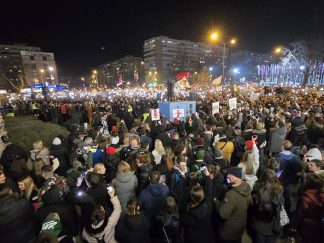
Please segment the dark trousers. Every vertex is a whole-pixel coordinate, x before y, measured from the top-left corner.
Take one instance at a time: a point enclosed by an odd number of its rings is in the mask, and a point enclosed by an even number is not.
[[[273,236],[266,236],[261,234],[257,232],[256,231],[255,240],[252,242],[257,243],[274,243],[276,242],[276,238],[273,234]]]
[[[215,243],[241,243],[241,238],[236,240],[227,240],[223,239],[220,235],[217,235]]]

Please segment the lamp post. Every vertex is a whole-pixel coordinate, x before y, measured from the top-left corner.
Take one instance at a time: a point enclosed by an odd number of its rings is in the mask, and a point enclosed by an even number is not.
[[[226,51],[226,44],[227,44],[225,40],[223,43],[223,47],[222,64],[222,84],[225,80],[225,67]],[[217,32],[213,32],[210,34],[210,38],[212,42],[216,42],[218,40],[219,36]],[[232,39],[227,42],[231,45],[235,45],[236,43],[236,39]]]

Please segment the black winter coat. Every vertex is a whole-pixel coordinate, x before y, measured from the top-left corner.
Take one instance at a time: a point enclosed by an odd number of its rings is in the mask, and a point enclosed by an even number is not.
[[[117,239],[119,243],[150,243],[150,237],[149,232],[150,224],[148,220],[144,215],[145,214],[140,213],[140,214],[134,216],[130,216],[126,214],[124,218],[120,220],[116,228],[116,239]]]
[[[54,213],[54,212],[58,213],[63,228],[58,237],[62,236],[67,235],[70,239],[78,234],[77,219],[75,209],[73,205],[66,203],[61,199],[60,200],[59,191],[54,188],[48,191],[43,195],[42,199],[44,203],[42,207],[37,210],[36,217],[37,227],[40,232],[42,224],[48,215],[50,213]]]
[[[61,144],[59,145],[52,145],[52,147],[50,149],[50,154],[57,158],[58,159],[60,164],[55,173],[59,175],[64,176],[66,175],[66,172],[69,168],[69,154],[68,149]]]
[[[149,183],[149,176],[153,168],[153,166],[150,162],[139,167],[137,171],[138,183],[138,192],[139,192],[145,188],[146,188]]]
[[[162,212],[156,215],[153,219],[152,230],[152,238],[153,236],[152,242],[155,243],[178,243],[182,242],[180,232],[181,232],[179,219],[174,215],[170,215]],[[169,242],[167,240],[166,235],[168,236]],[[165,234],[164,232],[165,229]]]
[[[27,199],[15,199],[12,195],[8,195],[0,199],[0,243],[32,243],[36,238],[34,223],[34,211],[31,205]]]
[[[212,188],[212,183],[210,177],[205,177],[205,188],[204,186],[205,199],[201,202],[200,202],[198,206],[191,208],[187,209],[182,215],[181,220],[184,230],[184,241],[187,243],[209,243],[214,241],[213,229],[212,228],[211,219],[213,207]]]

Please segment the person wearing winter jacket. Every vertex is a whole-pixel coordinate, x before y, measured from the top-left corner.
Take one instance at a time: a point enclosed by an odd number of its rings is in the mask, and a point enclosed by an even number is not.
[[[170,194],[175,198],[178,203],[180,195],[180,194],[184,189],[188,183],[189,171],[188,167],[187,166],[187,159],[186,157],[181,155],[176,158],[176,165],[175,165],[173,170],[171,173],[169,185],[170,190]]]
[[[311,173],[306,176],[304,186],[302,189],[301,196],[299,201],[297,210],[295,216],[292,221],[291,226],[297,230],[302,238],[302,242],[304,243],[323,242],[323,238],[324,234],[323,230],[324,206],[324,194],[323,189],[324,183],[322,178],[318,175],[314,173]]]
[[[90,224],[86,224],[83,230],[82,234],[82,238],[89,243],[96,243],[100,241],[112,243],[117,243],[115,236],[115,228],[117,224],[120,217],[121,211],[121,206],[118,198],[115,194],[115,190],[112,186],[111,189],[108,193],[110,197],[110,200],[113,206],[113,211],[111,215],[106,214],[106,211],[103,206],[97,205],[92,213],[91,220]]]
[[[172,196],[168,196],[163,203],[162,207],[158,212],[153,218],[152,229],[152,237],[153,235],[152,243],[168,243],[170,242],[175,243],[181,243],[181,238],[180,234],[181,230],[180,227],[179,210],[174,198]]]
[[[120,221],[117,226],[116,231],[116,237],[119,243],[150,243],[151,241],[149,233],[150,223],[146,216],[140,211],[140,207],[138,201],[132,198],[127,204],[126,210],[126,214]]]
[[[278,178],[273,170],[267,169],[262,174],[259,180],[255,184],[252,193],[252,215],[250,215],[252,218],[252,227],[255,232],[253,242],[258,243],[265,243],[263,242],[276,243],[276,236],[273,231],[276,213],[276,208],[280,205],[284,205],[283,192],[283,188]]]
[[[284,187],[284,191],[285,207],[287,213],[296,211],[297,195],[297,190],[299,179],[297,173],[301,172],[302,168],[302,165],[299,157],[291,152],[293,145],[289,140],[285,140],[282,145],[282,151],[276,157],[280,164],[280,169],[276,172],[280,173],[279,178]]]
[[[65,236],[63,242],[72,242],[72,238],[78,234],[77,219],[76,212],[74,206],[70,204],[64,202],[63,196],[58,187],[54,186],[46,192],[43,196],[43,206],[37,210],[36,217],[36,223],[38,230],[41,230],[42,225],[48,214],[54,212],[58,214],[62,225],[62,230],[59,236]]]
[[[234,135],[231,140],[232,141],[234,146],[234,150],[232,154],[230,164],[231,162],[231,166],[237,166],[240,162],[243,157],[245,145],[245,141],[243,137],[241,135],[241,131],[238,127],[234,129]]]
[[[149,220],[156,213],[159,208],[161,204],[169,194],[169,189],[167,185],[160,183],[160,173],[157,171],[152,171],[150,174],[149,181],[150,179],[150,185],[149,185],[143,190],[141,192],[139,196],[139,200],[140,206],[143,212],[148,218]]]
[[[30,151],[31,154],[30,155],[31,159],[34,161],[39,158],[40,158],[44,161],[45,165],[49,165],[50,164],[49,157],[49,153],[50,155],[48,148],[44,147],[43,141],[41,140],[37,140],[37,141],[33,143],[33,150]]]
[[[4,184],[0,184],[0,242],[20,243],[22,242],[29,243],[33,243],[36,238],[34,224],[34,211],[30,203],[27,199],[18,199],[12,194],[12,190],[10,188],[7,184],[3,183]]]
[[[69,153],[67,148],[62,145],[60,138],[57,137],[53,139],[53,144],[51,148],[50,149],[50,154],[59,160],[59,166],[56,170],[55,172],[59,175],[64,176],[66,175],[66,171],[68,170],[70,166],[69,159]]]
[[[112,180],[112,185],[115,189],[121,205],[123,215],[126,211],[126,206],[128,201],[136,196],[136,190],[138,183],[137,177],[132,173],[129,164],[125,162],[121,162],[118,166],[118,172],[116,178]]]
[[[248,183],[252,191],[255,182],[257,181],[257,177],[256,174],[259,168],[259,149],[257,148],[256,141],[257,137],[255,137],[251,139],[253,140],[248,140],[246,143],[246,152],[243,157],[243,161],[237,165],[240,168],[242,168],[242,171],[243,179]]]
[[[270,133],[270,137],[268,145],[268,149],[270,156],[275,155],[281,152],[282,150],[282,144],[286,137],[287,130],[285,126],[285,124],[283,120],[280,120],[276,122],[275,127]]]
[[[153,166],[151,162],[150,154],[147,152],[142,152],[135,155],[136,159],[135,160],[137,168],[136,174],[137,174],[138,181],[138,185],[137,192],[138,194],[149,185],[149,176],[153,168]]]
[[[210,176],[207,167],[204,171],[204,187],[198,186],[194,186],[191,190],[190,195],[191,201],[189,202],[181,216],[181,223],[183,227],[184,233],[184,242],[189,243],[197,243],[195,242],[205,243],[214,242],[214,236],[211,222],[212,222],[213,199],[212,192],[212,184]]]
[[[217,242],[235,242],[240,243],[243,234],[247,223],[247,212],[251,199],[251,189],[247,183],[242,180],[242,169],[238,167],[232,167],[228,169],[228,178],[232,186],[230,190],[226,192],[225,197],[221,202],[217,201],[216,202],[219,211],[220,221],[217,228],[218,238]]]

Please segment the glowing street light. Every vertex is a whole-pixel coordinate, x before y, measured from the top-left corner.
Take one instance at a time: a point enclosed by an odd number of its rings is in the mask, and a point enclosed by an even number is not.
[[[213,32],[212,34],[211,32],[210,39],[214,41],[218,39],[218,34],[215,32]]]
[[[225,79],[225,61],[226,55],[225,57],[226,49],[226,43],[224,40],[223,45],[223,50],[222,71],[222,81],[226,80]],[[217,32],[212,32],[210,35],[210,37],[211,41],[215,41],[217,40],[219,36]],[[227,40],[228,44],[233,45],[235,45],[237,41],[237,40],[233,38],[234,39]]]
[[[213,71],[213,67],[209,67],[209,71]]]
[[[275,53],[280,54],[282,52],[282,48],[281,47],[277,47],[275,50]]]
[[[239,73],[239,69],[238,68],[234,68],[233,71],[234,73],[238,74]]]
[[[93,74],[97,74],[97,70],[93,70]]]
[[[54,69],[54,68],[50,66],[49,68],[48,66],[48,68],[51,73]]]

